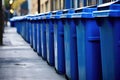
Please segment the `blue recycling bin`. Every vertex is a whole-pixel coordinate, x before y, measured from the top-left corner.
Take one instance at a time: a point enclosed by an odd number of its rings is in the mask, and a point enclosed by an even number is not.
[[[16,17],[12,18],[15,23],[16,24],[14,24],[17,29],[17,31],[21,36],[22,31],[22,27],[23,17],[21,15],[20,17]]]
[[[18,22],[17,20],[15,23],[15,27],[17,27],[17,31],[21,36],[20,32],[21,34],[21,24],[20,26],[21,22],[21,21]]]
[[[41,18],[42,19],[41,22],[42,23],[41,26],[41,42],[42,54],[42,58],[45,60],[47,60],[47,52],[46,39],[46,26],[45,17],[46,13],[42,15]]]
[[[31,20],[32,20],[31,17],[33,15],[29,15],[26,17],[27,21],[27,35],[28,33],[27,37],[27,41],[30,45],[32,41],[31,38],[31,25],[32,27]]]
[[[86,7],[78,9],[77,8],[73,16],[76,26],[77,36],[77,44],[78,60],[78,66],[79,76],[79,80],[102,80],[102,76],[101,59],[100,42],[100,36],[99,29],[97,23],[95,19],[92,15],[92,12],[96,10],[96,6],[91,6],[93,7]]]
[[[24,30],[25,36],[24,34],[25,41],[27,41],[28,33],[27,26],[28,28],[27,24],[27,20],[25,15],[24,19],[25,23],[25,32]]]
[[[26,40],[25,35],[26,37],[26,22],[24,18],[22,20],[22,25],[23,23],[22,28],[22,36],[24,40]]]
[[[20,19],[16,22],[18,22],[18,27],[20,35],[22,36],[22,31],[23,23],[22,19]]]
[[[15,22],[15,26],[17,29],[17,33],[21,35],[21,29],[22,23],[21,25],[22,21],[20,19],[19,21],[16,19],[17,17],[14,18]]]
[[[22,32],[21,33],[24,40],[25,40],[25,34],[26,36],[25,31],[25,27],[26,23],[23,15],[21,19],[20,19],[22,22],[22,28],[21,26],[22,30],[21,29]]]
[[[11,27],[15,27],[15,23],[16,23],[14,19],[14,17],[9,20],[10,21],[10,25]]]
[[[103,80],[120,80],[120,30],[119,32],[120,28],[120,1],[114,1],[116,2],[112,2],[105,4],[103,4],[98,6],[98,10],[94,12],[94,16],[95,16],[99,26],[100,30],[101,49],[102,65],[102,72]]]
[[[36,18],[38,19],[37,24],[38,25],[37,28],[37,52],[39,56],[42,56],[42,52],[41,48],[42,50],[41,45],[41,15],[40,15]]]
[[[64,46],[65,50],[65,60],[66,74],[67,78],[69,78],[71,80],[78,80],[78,64],[77,51],[77,47],[76,32],[76,28],[75,23],[72,18],[72,14],[75,12],[74,9],[70,9],[66,11],[65,11],[63,15],[61,17],[62,20],[64,25],[64,42],[65,48]]]
[[[28,18],[28,42],[30,45],[30,29],[31,23],[30,25],[30,20]]]
[[[31,24],[30,20],[30,16],[27,16],[28,29],[28,35],[27,40],[28,38],[28,42],[30,45],[30,33],[31,35],[30,30]]]
[[[33,18],[33,30],[32,28],[33,32],[33,47],[34,51],[37,51],[37,28],[38,24],[37,23],[37,19],[35,15]]]
[[[51,17],[52,13],[53,12],[49,12],[46,16],[45,18],[46,20],[45,19],[46,25],[46,38],[47,52],[47,61],[49,65],[54,66],[54,36],[53,27],[54,29]]]
[[[24,34],[24,22],[25,21],[21,20],[21,25],[22,23],[21,28],[21,35],[23,38]]]
[[[31,16],[30,21],[30,25],[31,23],[30,28],[30,46],[33,47],[33,25],[34,27],[33,21]]]
[[[26,17],[26,34],[27,32],[26,36],[26,40],[29,44],[30,42],[30,33],[29,28],[30,26],[28,17]]]
[[[15,18],[15,16],[13,20],[14,20],[14,26],[16,27],[18,35],[19,33],[20,35],[19,25],[20,21],[19,23]]]
[[[23,28],[22,30],[23,26],[23,21],[21,19],[21,25],[20,30],[21,38],[23,35]]]
[[[28,40],[29,42],[28,38],[29,34],[29,28],[28,30],[29,26],[27,18],[27,15],[25,19],[26,19],[26,40],[29,44]]]
[[[62,21],[60,18],[60,17],[62,13],[62,11],[55,11],[57,12],[53,12],[53,16],[52,17],[51,16],[54,27],[54,48],[55,62],[55,67],[56,71],[60,74],[65,74],[65,60],[64,45],[64,29]]]

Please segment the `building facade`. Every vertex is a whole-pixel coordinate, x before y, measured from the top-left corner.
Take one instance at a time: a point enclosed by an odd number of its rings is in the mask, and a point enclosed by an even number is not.
[[[29,14],[37,14],[38,12],[38,0],[28,0],[28,2]],[[41,0],[41,1],[42,1],[43,0]]]
[[[40,0],[40,11],[41,13],[44,12],[52,11],[64,9],[64,0]]]
[[[40,11],[41,13],[51,11],[59,10],[71,8],[78,8],[86,6],[89,6],[101,4],[113,1],[117,1],[115,0],[40,0]]]

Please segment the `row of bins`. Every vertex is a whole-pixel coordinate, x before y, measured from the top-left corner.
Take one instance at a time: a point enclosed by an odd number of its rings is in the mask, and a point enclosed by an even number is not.
[[[86,7],[75,9],[69,9],[58,11],[43,13],[36,15],[26,15],[28,16],[17,17],[13,18],[14,24],[17,29],[17,31],[31,46],[38,54],[40,56],[45,60],[46,60],[49,65],[54,66],[57,73],[61,74],[65,74],[68,79],[71,80],[120,80],[120,35],[119,31],[120,27],[119,21],[120,23],[120,1],[113,1],[115,2],[106,3],[98,6],[94,6]]]

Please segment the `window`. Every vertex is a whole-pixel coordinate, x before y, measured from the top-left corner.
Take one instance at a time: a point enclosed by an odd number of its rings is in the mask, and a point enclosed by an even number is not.
[[[93,5],[101,4],[109,2],[115,1],[117,0],[77,0],[77,3],[79,3],[75,5],[79,5],[77,7],[92,6]]]
[[[47,0],[47,3],[46,1],[44,6],[46,7],[41,9],[43,9],[43,11],[48,11],[49,9],[49,5],[51,5],[50,9],[51,8],[50,10],[54,11],[55,10],[67,9],[74,8],[78,8],[88,6],[96,5],[105,3],[113,1],[117,1],[115,0]],[[49,4],[49,2],[50,2],[50,3]]]
[[[44,5],[42,4],[41,12],[44,12]]]
[[[56,0],[56,4],[55,2],[56,6],[56,10],[60,10],[60,0]]]
[[[64,9],[64,0],[60,0],[60,9]]]
[[[87,0],[87,6],[96,5],[97,4],[97,0]]]
[[[48,9],[48,0],[47,2],[46,0],[45,5],[46,10],[45,10],[47,13]]]
[[[87,6],[87,0],[76,0],[75,4],[77,5],[77,8]]]
[[[103,0],[103,3],[111,2],[112,1],[117,1],[115,0]]]
[[[52,5],[53,3],[52,7],[53,5],[53,10],[59,10],[64,9],[64,1],[66,0],[53,0]]]
[[[99,0],[98,4],[101,4],[114,1],[118,1],[116,0]]]

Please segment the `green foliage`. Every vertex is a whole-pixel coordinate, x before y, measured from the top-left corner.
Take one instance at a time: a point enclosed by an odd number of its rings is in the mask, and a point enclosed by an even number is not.
[[[4,0],[5,5],[6,9],[9,9],[10,4],[9,6],[9,0]]]

